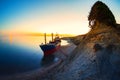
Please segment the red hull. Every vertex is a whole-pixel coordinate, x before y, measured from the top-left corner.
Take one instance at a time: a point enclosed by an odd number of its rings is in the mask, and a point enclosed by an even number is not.
[[[47,56],[52,54],[57,51],[60,47],[60,44],[58,45],[54,48],[50,50],[44,52],[44,55]]]

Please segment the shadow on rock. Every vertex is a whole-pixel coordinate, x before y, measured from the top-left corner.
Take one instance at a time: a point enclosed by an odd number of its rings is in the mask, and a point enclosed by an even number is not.
[[[115,70],[114,71],[113,66],[116,66],[112,64],[110,60],[111,57],[113,53],[113,50],[115,46],[111,44],[105,47],[105,48],[98,44],[95,44],[93,47],[94,51],[95,49],[96,57],[96,64],[98,75],[99,78],[103,80],[112,80],[116,79]]]

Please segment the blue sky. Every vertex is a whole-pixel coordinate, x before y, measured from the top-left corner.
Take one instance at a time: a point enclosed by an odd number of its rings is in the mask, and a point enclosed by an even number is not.
[[[87,17],[93,4],[99,0],[0,0],[0,31],[5,32],[5,31],[16,32],[51,32],[66,33],[79,34],[83,34],[89,31]],[[103,2],[108,5],[108,6],[111,10],[115,16],[116,19],[119,24],[120,22],[120,9],[119,11],[120,5],[120,0],[100,0]]]

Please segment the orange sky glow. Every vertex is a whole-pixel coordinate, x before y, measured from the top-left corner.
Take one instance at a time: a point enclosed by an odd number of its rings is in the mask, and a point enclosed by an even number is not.
[[[13,2],[9,3],[9,6],[7,3],[7,7],[10,7],[8,8],[2,9],[2,13],[3,13],[1,17],[2,17],[0,23],[0,33],[16,34],[21,33],[21,34],[30,32],[28,33],[32,34],[31,33],[37,34],[35,33],[52,33],[67,34],[71,34],[78,35],[87,33],[90,29],[88,26],[88,17],[91,6],[98,0],[71,0],[65,1],[67,0],[59,1],[43,1],[43,2],[38,0],[38,2],[36,1],[30,2],[19,1],[21,2]],[[115,16],[117,23],[120,23],[120,21],[119,16],[120,18],[119,10],[118,5],[119,7],[119,2],[115,1],[102,0],[103,2],[107,4]],[[6,4],[2,4],[3,7]]]

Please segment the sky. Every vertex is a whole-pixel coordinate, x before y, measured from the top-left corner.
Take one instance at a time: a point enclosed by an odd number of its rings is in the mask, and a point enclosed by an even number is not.
[[[62,34],[60,33],[71,34],[84,34],[88,32],[89,30],[88,24],[88,20],[87,18],[89,14],[90,10],[92,6],[97,0],[0,0],[0,32],[35,32],[52,33],[50,32],[57,33],[55,32]],[[120,24],[120,9],[119,11],[120,5],[120,0],[99,0],[105,3],[110,9],[113,13],[118,24],[119,22]]]

